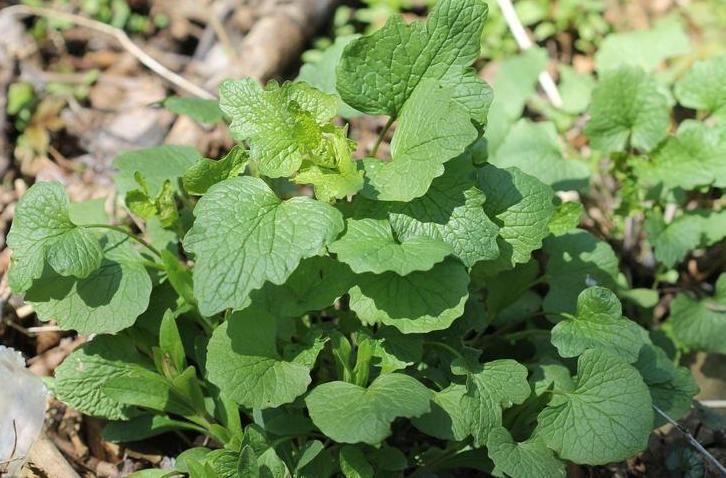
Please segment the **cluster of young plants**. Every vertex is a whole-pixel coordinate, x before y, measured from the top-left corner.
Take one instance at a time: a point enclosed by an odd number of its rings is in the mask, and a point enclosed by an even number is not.
[[[471,66],[479,57],[482,26],[488,9],[481,0],[439,0],[426,21],[409,24],[394,16],[380,30],[336,46],[294,82],[259,84],[249,78],[221,84],[219,105],[238,144],[220,160],[205,159],[192,148],[170,145],[124,153],[115,160],[117,189],[139,230],[113,224],[98,202],[71,203],[60,183],[38,182],[20,199],[7,243],[12,250],[9,284],[45,320],[54,320],[61,328],[95,336],[58,367],[51,386],[56,397],[83,413],[108,419],[103,435],[110,441],[137,441],[174,430],[185,441],[197,434],[208,437],[209,447],[189,447],[178,456],[172,469],[141,470],[136,477],[392,477],[454,476],[466,468],[514,478],[565,477],[565,463],[597,465],[626,460],[645,448],[653,428],[687,413],[698,390],[687,370],[679,367],[665,337],[624,316],[621,302],[638,296],[621,273],[611,246],[578,227],[582,206],[558,200],[551,185],[517,168],[493,165],[488,154],[490,108],[504,114],[520,106],[503,104]],[[666,137],[667,126],[648,118],[664,109],[639,72],[628,68],[603,78],[595,92],[588,131],[595,147],[624,151],[649,150]],[[367,114],[388,117],[377,144],[366,158],[352,158],[356,148],[341,117]],[[175,104],[197,116],[216,115],[216,105],[197,101]],[[383,158],[378,147],[391,130],[390,157]],[[712,307],[685,298],[682,307]],[[596,115],[610,103],[619,106]]]

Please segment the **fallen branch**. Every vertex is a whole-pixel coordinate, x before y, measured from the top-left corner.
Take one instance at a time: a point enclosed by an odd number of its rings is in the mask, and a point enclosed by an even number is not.
[[[144,51],[122,30],[104,23],[78,15],[47,8],[24,5],[14,5],[0,11],[1,15],[37,16],[62,20],[108,35],[116,39],[122,47],[148,68],[164,79],[181,89],[195,96],[206,99],[215,99],[214,95],[201,87],[193,83],[167,68]]]

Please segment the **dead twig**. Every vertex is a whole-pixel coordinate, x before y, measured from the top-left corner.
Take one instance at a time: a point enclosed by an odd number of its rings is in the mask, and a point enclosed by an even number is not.
[[[215,99],[215,96],[206,90],[165,67],[139,47],[125,32],[115,27],[85,17],[48,8],[23,5],[14,5],[0,11],[1,15],[36,16],[64,20],[72,23],[110,36],[116,39],[122,47],[148,68],[177,87],[195,96],[206,99]]]

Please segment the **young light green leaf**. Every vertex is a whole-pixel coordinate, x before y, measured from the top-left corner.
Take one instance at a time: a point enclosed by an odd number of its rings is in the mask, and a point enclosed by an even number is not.
[[[485,212],[500,228],[497,242],[499,246],[500,256],[496,261],[510,268],[519,263],[529,262],[532,251],[541,247],[543,239],[549,235],[548,224],[555,211],[553,200],[553,192],[549,186],[515,168],[501,169],[488,165],[479,170],[478,186],[487,197],[484,207]]]
[[[273,317],[253,309],[233,313],[228,320],[214,331],[207,350],[207,369],[209,380],[220,388],[224,394],[243,406],[250,408],[269,408],[292,402],[297,397],[304,393],[311,381],[310,371],[323,344],[317,343],[301,352],[297,357],[290,361],[284,359],[276,349],[277,323]],[[306,357],[312,353],[312,360]]]
[[[688,36],[681,24],[675,21],[662,23],[654,28],[647,30],[635,30],[610,34],[603,41],[598,51],[595,55],[595,66],[599,73],[626,65],[640,67],[647,71],[654,71],[664,60],[688,53],[689,45]]]
[[[560,203],[557,207],[557,209],[548,226],[551,233],[555,235],[561,235],[568,232],[574,231],[580,223],[580,219],[584,213],[584,208],[582,203],[574,201]]]
[[[388,271],[392,271],[403,276],[415,271],[428,271],[436,264],[442,262],[451,251],[450,247],[443,242],[426,236],[420,236],[403,239],[395,238],[389,220],[363,219],[348,219],[346,233],[339,239],[329,246],[329,250],[337,255],[339,260],[349,265],[354,272],[359,273],[370,272],[378,274]]]
[[[726,74],[726,55],[716,57],[695,63],[693,67],[675,85],[675,96],[681,104],[687,107],[711,113],[721,117],[726,116],[726,86],[721,80]]]
[[[668,138],[662,147],[655,151],[651,158],[638,161],[633,161],[634,171],[638,178],[639,183],[647,187],[654,187],[661,183],[666,189],[680,188],[686,190],[691,190],[701,186],[713,185],[720,187],[726,187],[726,163],[723,159],[726,155],[726,130],[715,127],[709,127],[702,123],[694,120],[686,120],[680,124],[676,135]]]
[[[237,476],[247,478],[260,478],[260,469],[258,461],[254,451],[250,445],[247,445],[243,447],[238,460],[237,469]]]
[[[319,59],[313,63],[306,63],[301,67],[297,80],[303,81],[326,93],[334,95],[338,98],[339,102],[338,114],[345,118],[360,117],[361,113],[344,103],[338,94],[336,87],[336,70],[339,63],[345,47],[360,35],[336,36],[334,43],[323,51]]]
[[[467,391],[467,386],[459,384],[451,384],[444,389],[433,394],[430,412],[412,420],[415,427],[426,434],[443,440],[458,441],[464,440],[471,433],[471,420],[468,408],[463,405]]]
[[[186,398],[173,388],[170,382],[157,373],[143,369],[128,372],[122,376],[112,377],[105,381],[102,391],[105,395],[120,403],[183,416],[194,415],[195,411]]]
[[[404,333],[424,333],[448,328],[452,322],[462,315],[468,295],[469,277],[463,265],[451,259],[434,266],[430,271],[416,272],[403,276],[390,272],[378,275],[368,273],[358,276],[358,282],[350,291],[350,307],[364,324],[380,323],[392,326]]]
[[[206,124],[213,124],[223,121],[223,114],[219,107],[219,103],[217,100],[198,98],[171,96],[164,99],[162,104],[168,110],[179,115],[184,115],[188,116],[195,121]]]
[[[247,164],[249,156],[247,151],[242,147],[238,145],[230,150],[225,156],[216,161],[208,159],[201,159],[187,170],[184,174],[182,179],[185,190],[190,194],[197,195],[204,195],[210,187],[226,179],[237,176],[243,172]]]
[[[516,404],[521,404],[530,396],[531,391],[527,378],[528,372],[525,366],[511,359],[500,359],[482,364],[468,364],[456,360],[452,365],[452,371],[458,375],[465,375],[467,379],[466,392],[461,403],[465,416],[469,416],[469,432],[474,439],[475,446],[480,447],[486,444],[488,436],[491,430],[502,424],[502,410]]]
[[[323,127],[330,124],[331,119],[335,116],[338,106],[337,98],[322,92],[302,82],[278,84],[272,80],[264,89],[252,78],[246,78],[239,80],[226,80],[220,86],[220,108],[232,120],[230,132],[237,141],[246,141],[250,147],[250,158],[257,163],[260,173],[269,177],[290,177],[297,171],[305,160],[314,158],[323,144]]]
[[[501,168],[517,167],[523,172],[534,177],[558,190],[581,190],[587,187],[590,174],[589,168],[583,161],[575,160],[566,160],[563,156],[558,140],[554,123],[548,122],[533,122],[528,119],[521,119],[512,126],[501,145],[489,158],[489,163]]]
[[[329,205],[304,197],[297,197],[282,202],[260,178],[236,177],[214,185],[198,203],[195,209],[196,220],[184,240],[184,248],[195,255],[194,288],[201,312],[207,316],[228,308],[239,309],[245,305],[251,291],[259,288],[268,281],[278,285],[283,284],[298,265],[301,259],[316,255],[324,245],[331,243],[343,228],[342,215]]]
[[[170,181],[174,192],[178,192],[178,178],[182,177],[186,170],[202,158],[200,153],[194,147],[171,145],[164,145],[156,147],[125,152],[118,155],[111,165],[119,171],[114,177],[114,179],[119,195],[124,197],[128,191],[139,188],[134,176],[137,172],[142,176],[148,186],[148,193],[150,197],[156,197],[161,191],[163,185],[166,181]]]
[[[686,292],[679,293],[671,304],[670,318],[668,322],[672,325],[672,329],[679,342],[691,349],[708,352],[726,354],[726,343],[723,339],[726,333],[726,273],[722,273],[716,283],[715,290],[713,297],[706,297],[699,301],[690,297]]]
[[[445,174],[435,179],[425,195],[407,203],[391,203],[385,205],[395,236],[402,241],[422,236],[426,236],[447,243],[454,254],[468,267],[479,261],[496,259],[499,251],[496,241],[499,229],[486,214],[483,207],[486,197],[476,186],[475,173],[469,154],[465,154],[445,164]]]
[[[106,235],[101,239],[103,251],[103,260],[99,268],[86,278],[82,279],[61,276],[47,268],[26,294],[25,300],[34,307],[39,319],[46,321],[55,319],[63,330],[75,330],[84,335],[96,333],[115,333],[133,325],[137,317],[147,309],[152,288],[151,279],[143,264],[143,257],[130,243],[130,239],[123,234],[114,232]]]
[[[593,92],[592,104],[590,108],[590,120],[585,128],[585,133],[589,137],[591,146],[596,149],[606,151],[624,151],[628,145],[646,151],[653,149],[666,137],[670,121],[670,108],[668,99],[660,90],[654,78],[638,67],[623,66],[616,70],[609,71],[603,74]]]
[[[337,70],[337,90],[345,102],[360,111],[373,114],[385,114],[397,118],[403,107],[418,85],[425,79],[435,80],[456,90],[454,96],[474,120],[485,125],[488,107],[491,102],[491,90],[469,66],[479,57],[481,31],[487,11],[487,5],[479,0],[440,0],[432,10],[426,23],[418,22],[406,24],[400,16],[391,17],[383,28],[372,34],[354,40],[345,48]]]
[[[176,373],[182,372],[186,367],[186,358],[184,348],[177,324],[175,314],[168,309],[164,314],[161,321],[159,341],[159,345],[162,352],[169,361]]]
[[[487,448],[489,456],[495,464],[493,475],[498,477],[527,478],[562,478],[566,476],[564,463],[555,457],[545,444],[536,439],[531,439],[521,442],[515,442],[506,428],[500,426],[492,429],[489,434],[487,441]]]
[[[587,231],[577,230],[562,235],[548,238],[544,241],[544,250],[549,258],[547,265],[546,275],[549,289],[543,304],[543,309],[549,313],[575,313],[578,295],[586,288],[595,285],[615,289],[618,273],[618,260],[612,248],[605,242],[599,240]]]
[[[380,375],[366,388],[349,383],[337,381],[325,383],[316,387],[305,399],[313,423],[327,436],[340,443],[357,443],[361,442],[376,445],[382,442],[391,432],[390,426],[394,419],[401,417],[409,418],[419,416],[429,411],[430,407],[431,391],[412,377],[398,373]]]
[[[33,281],[41,277],[46,261],[54,271],[61,275],[82,278],[87,277],[101,265],[102,251],[98,240],[92,232],[71,222],[69,210],[70,202],[62,185],[57,182],[38,182],[28,189],[18,203],[13,222],[7,237],[7,244],[12,252],[8,282],[14,291],[23,292],[30,288]]]
[[[699,388],[689,370],[683,367],[678,367],[665,353],[660,347],[648,344],[641,349],[638,359],[634,366],[638,369],[650,391],[653,404],[662,410],[672,418],[678,420],[689,412],[695,395],[699,392]],[[654,427],[659,427],[667,422],[660,414],[656,414]]]
[[[700,247],[710,246],[722,240],[726,235],[726,210],[717,211],[699,210],[688,211],[677,217],[668,225],[663,224],[663,218],[653,213],[646,218],[646,230],[648,234],[648,240],[655,250],[656,260],[671,268],[683,260],[689,252]]]
[[[72,353],[55,371],[55,380],[54,393],[57,398],[82,413],[114,420],[122,419],[127,420],[133,415],[133,411],[129,406],[111,398],[102,391],[103,385],[109,380],[127,375],[142,366],[143,359],[131,340],[123,336],[98,336]]]
[[[375,159],[363,159],[367,184],[363,194],[381,201],[409,201],[425,194],[434,178],[441,176],[444,172],[444,163],[460,155],[476,139],[478,134],[467,111],[454,99],[455,90],[448,88],[443,88],[434,81],[428,80],[421,82],[402,108],[397,127],[391,143],[391,160],[386,162]]]
[[[352,446],[345,446],[340,449],[339,455],[339,459],[341,470],[346,478],[374,478],[375,471],[367,459],[365,455],[358,447]]]
[[[615,294],[608,289],[601,287],[590,287],[581,292],[577,299],[577,310],[575,316],[568,316],[554,327],[551,332],[551,340],[561,356],[566,358],[580,356],[586,349],[597,349],[620,358],[629,363],[635,362],[642,347],[650,342],[647,331],[635,322],[623,317],[621,303]]]
[[[564,393],[562,401],[549,405],[539,414],[535,436],[552,449],[562,458],[576,463],[595,465],[625,460],[636,453],[646,448],[653,422],[652,403],[648,389],[637,370],[625,362],[600,350],[587,350],[579,357],[576,386],[573,391]]]

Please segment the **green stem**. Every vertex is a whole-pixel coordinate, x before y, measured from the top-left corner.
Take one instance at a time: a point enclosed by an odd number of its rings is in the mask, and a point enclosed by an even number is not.
[[[381,132],[378,137],[371,153],[371,156],[376,157],[379,147],[387,133],[390,128],[395,120],[395,117],[390,117]]]
[[[428,346],[433,347],[439,348],[448,352],[455,357],[463,361],[465,360],[462,354],[458,351],[452,347],[447,344],[440,342],[435,342],[427,341],[423,344]]]
[[[550,330],[540,329],[528,329],[523,331],[515,332],[499,336],[499,338],[513,342],[533,336],[543,335],[542,336],[550,334]]]
[[[131,233],[125,228],[121,226],[117,226],[104,224],[90,224],[88,225],[84,225],[84,227],[91,228],[100,228],[112,230],[122,233],[126,235],[133,240],[137,242],[146,248],[153,253],[158,257],[160,257],[160,252],[153,246],[142,239],[136,236]]]

